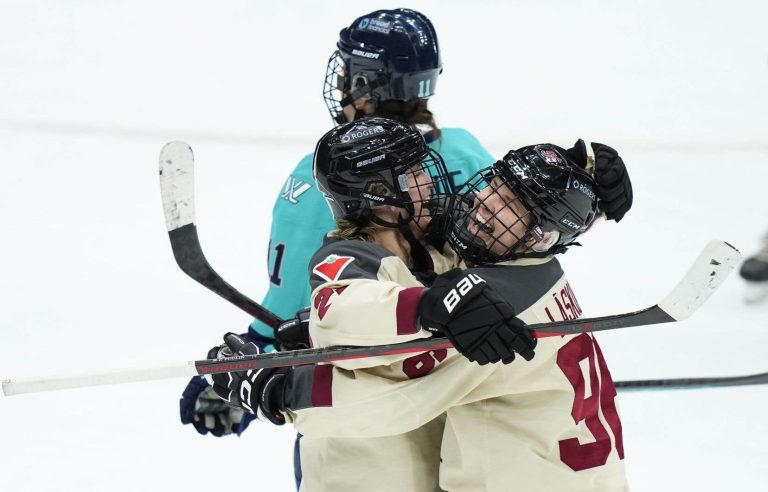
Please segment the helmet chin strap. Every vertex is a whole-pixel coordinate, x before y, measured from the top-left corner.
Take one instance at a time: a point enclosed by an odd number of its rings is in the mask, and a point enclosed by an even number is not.
[[[410,218],[405,218],[398,216],[398,223],[389,222],[379,217],[372,213],[369,218],[370,221],[384,227],[399,230],[410,246],[410,255],[413,263],[411,269],[415,271],[425,272],[433,270],[432,261],[426,248],[422,242],[416,238],[410,227],[410,225],[413,220],[414,216],[412,204],[408,203],[403,208],[408,211]]]
[[[414,219],[414,213],[412,205],[413,204],[407,203],[403,205],[395,205],[391,204],[389,205],[400,209],[404,209],[409,214],[407,218],[404,218],[398,214],[398,218],[397,222],[389,222],[378,216],[372,211],[369,216],[369,220],[374,223],[383,227],[392,228],[403,230],[406,229],[410,232],[409,224]]]
[[[372,213],[369,217],[369,220],[374,223],[383,227],[397,229],[401,229],[410,222],[410,219],[404,219],[401,217],[398,218],[398,222],[391,222],[387,221]]]

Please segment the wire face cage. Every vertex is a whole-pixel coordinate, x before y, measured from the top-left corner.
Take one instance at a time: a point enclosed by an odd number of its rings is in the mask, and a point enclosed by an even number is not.
[[[496,166],[474,174],[456,193],[450,205],[446,236],[451,245],[465,261],[475,265],[492,263],[519,258],[525,256],[540,256],[540,242],[546,237],[537,223],[537,219],[523,198],[525,192],[520,184],[509,181]]]
[[[332,119],[338,124],[344,123],[346,120],[343,114],[343,109],[341,103],[344,97],[344,82],[346,74],[346,67],[341,53],[337,50],[329,58],[324,82],[323,95],[324,100]]]

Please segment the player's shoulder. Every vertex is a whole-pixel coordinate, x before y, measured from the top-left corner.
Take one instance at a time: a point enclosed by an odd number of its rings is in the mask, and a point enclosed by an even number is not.
[[[550,256],[545,258],[528,258],[486,266],[469,268],[469,271],[477,274],[487,281],[492,288],[503,295],[507,301],[515,307],[519,312],[529,307],[553,288],[564,276],[562,266],[556,258]]]
[[[475,135],[463,128],[452,127],[450,128],[441,128],[440,133],[440,137],[434,142],[443,147],[458,148],[463,148],[469,146],[469,148],[484,148]]]
[[[294,169],[291,173],[291,175],[303,177],[312,178],[312,171],[314,153],[310,153],[302,157]]]
[[[458,127],[449,127],[445,128],[440,128],[441,138],[451,141],[459,141],[463,140],[472,141],[478,142],[477,138],[469,131],[467,129]]]
[[[337,257],[348,256],[360,261],[374,261],[378,263],[381,259],[395,255],[389,250],[378,244],[360,240],[344,239],[333,237],[326,237],[323,244],[312,257],[312,265],[320,263],[331,257]]]
[[[282,217],[290,218],[289,222],[294,223],[296,222],[309,225],[321,222],[326,226],[331,220],[330,212],[321,193],[317,189],[312,173],[312,166],[313,154],[308,154],[302,158],[298,164],[285,179],[275,201],[273,209],[273,219]],[[319,221],[319,217],[324,218]]]
[[[476,167],[484,167],[492,164],[495,160],[488,151],[473,134],[463,128],[442,128],[439,138],[430,143],[430,146],[439,152],[446,161],[450,161],[454,160],[472,163]]]
[[[327,237],[321,247],[312,257],[309,266],[311,281],[313,288],[322,283],[348,279],[363,278],[377,279],[379,270],[384,259],[395,255],[385,248],[377,244],[359,240],[350,240],[331,237]]]

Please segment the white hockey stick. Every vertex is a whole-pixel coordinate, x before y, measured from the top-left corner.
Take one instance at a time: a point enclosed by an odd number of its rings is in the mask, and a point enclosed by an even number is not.
[[[121,371],[34,379],[4,380],[1,388],[6,396],[27,393],[112,384],[237,371],[260,368],[323,363],[349,359],[391,354],[418,352],[452,347],[446,338],[427,338],[404,343],[364,347],[332,347],[271,353],[252,356],[240,356],[222,359],[199,360],[169,367],[136,369]],[[711,241],[703,250],[691,268],[674,289],[658,304],[636,312],[601,317],[528,325],[536,337],[542,337],[598,331],[679,321],[685,319],[698,309],[722,283],[742,257],[737,249],[722,241]]]

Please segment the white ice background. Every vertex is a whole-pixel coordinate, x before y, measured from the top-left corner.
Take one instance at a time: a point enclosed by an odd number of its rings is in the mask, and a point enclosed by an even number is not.
[[[244,331],[250,318],[187,278],[174,264],[164,225],[157,175],[157,155],[166,140],[186,139],[197,152],[197,221],[203,246],[215,269],[241,290],[259,300],[267,288],[266,254],[272,205],[289,171],[331,125],[320,95],[326,62],[340,28],[371,9],[404,6],[401,2],[71,1],[0,0],[0,379],[171,364],[202,358],[224,331]],[[412,2],[409,6],[425,12],[437,26],[445,69],[431,104],[441,125],[469,128],[499,158],[509,148],[547,141],[567,146],[580,136],[619,148],[635,182],[635,206],[623,222],[602,224],[562,259],[586,316],[616,313],[655,304],[676,282],[709,239],[726,239],[749,255],[768,226],[766,184],[768,180],[768,5],[763,1],[609,1],[521,0],[506,2]],[[178,399],[186,381],[170,380],[0,398],[0,490],[7,491],[292,490],[292,429],[256,422],[241,438],[201,436],[178,422]],[[634,491],[768,491],[767,388],[745,387],[696,391],[627,393],[620,397],[629,478]],[[678,324],[620,330],[598,336],[615,379],[735,375],[766,371],[767,307],[743,304],[744,283],[735,274],[693,318]]]

